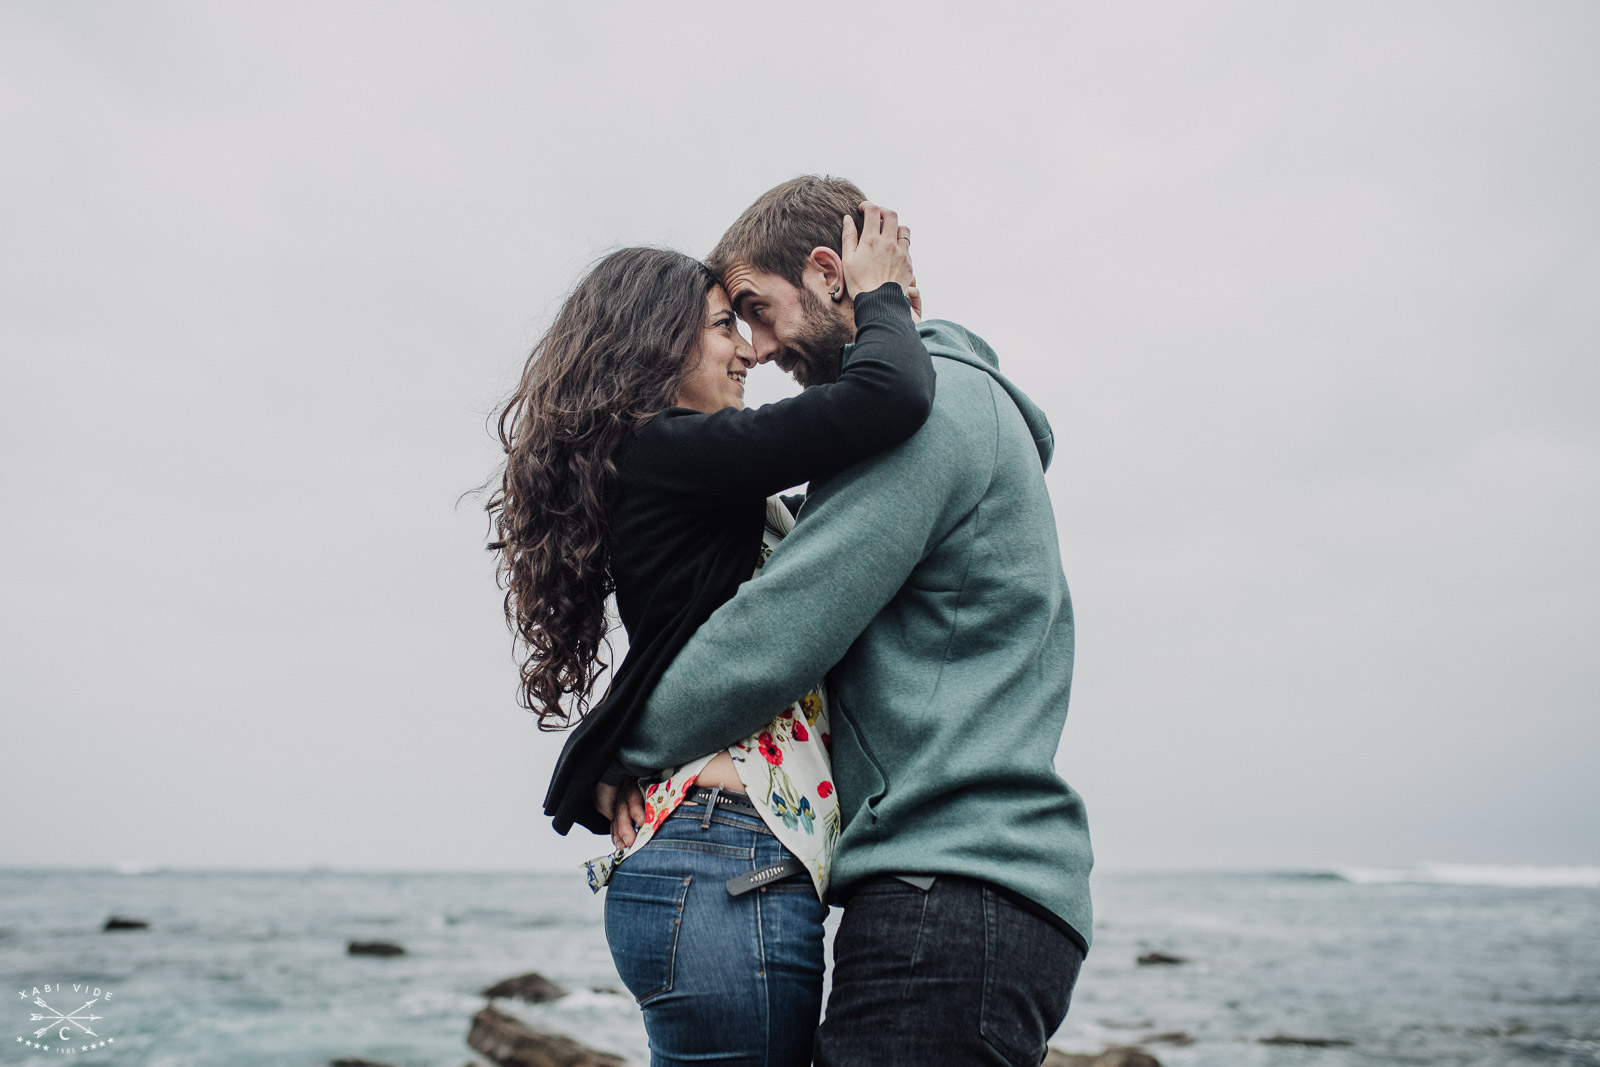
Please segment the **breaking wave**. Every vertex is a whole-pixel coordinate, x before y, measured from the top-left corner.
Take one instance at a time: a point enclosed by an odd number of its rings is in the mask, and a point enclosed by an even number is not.
[[[1469,865],[1465,864],[1430,863],[1408,868],[1377,868],[1338,866],[1317,874],[1360,885],[1415,884],[1517,888],[1600,888],[1600,866]]]

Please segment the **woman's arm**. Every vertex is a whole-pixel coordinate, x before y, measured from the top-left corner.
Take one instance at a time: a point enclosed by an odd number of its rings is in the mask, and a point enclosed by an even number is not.
[[[893,213],[864,202],[864,225],[859,240],[852,217],[843,218],[840,267],[853,292],[856,338],[837,382],[809,387],[799,396],[751,410],[728,408],[711,414],[673,407],[653,418],[630,446],[625,462],[628,471],[655,486],[710,500],[767,495],[827,475],[905,441],[919,429],[931,410],[934,390],[933,365],[920,340],[904,284],[917,294],[904,235],[909,233]]]
[[[674,407],[657,416],[631,445],[627,468],[658,487],[709,498],[765,496],[837,471],[906,440],[919,429],[932,409],[934,376],[931,360],[917,333],[908,301],[899,284],[889,283],[854,299],[857,339],[837,382],[809,387],[801,395],[752,409],[727,408],[710,415]]]

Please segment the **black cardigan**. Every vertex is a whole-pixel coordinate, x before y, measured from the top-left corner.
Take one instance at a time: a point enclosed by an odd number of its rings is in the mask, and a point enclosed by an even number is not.
[[[671,662],[697,628],[753,574],[762,540],[766,496],[824,477],[910,438],[931,413],[935,375],[900,286],[890,283],[854,299],[857,338],[837,382],[814,386],[791,398],[752,409],[727,408],[712,414],[670,407],[646,423],[619,451],[617,480],[611,506],[611,564],[620,616],[629,638],[628,652],[615,670],[605,696],[572,731],[556,765],[544,806],[558,833],[566,834],[575,821],[597,833],[609,833],[610,822],[593,807],[593,788],[603,779],[640,709]]]

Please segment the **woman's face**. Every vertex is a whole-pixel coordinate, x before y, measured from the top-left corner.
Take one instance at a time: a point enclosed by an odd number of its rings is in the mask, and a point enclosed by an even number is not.
[[[755,352],[738,330],[735,316],[725,290],[718,284],[707,294],[705,323],[689,358],[689,369],[682,380],[676,400],[678,406],[713,414],[726,407],[743,408],[744,378],[756,361]]]

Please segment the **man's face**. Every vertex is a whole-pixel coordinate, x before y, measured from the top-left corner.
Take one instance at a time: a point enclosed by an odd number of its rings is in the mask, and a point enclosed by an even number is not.
[[[759,271],[744,264],[736,264],[725,273],[724,285],[736,311],[751,330],[751,343],[759,362],[775,361],[804,387],[836,381],[840,373],[842,347],[854,340],[854,326],[840,307],[813,291],[810,276],[799,288],[775,274]]]

